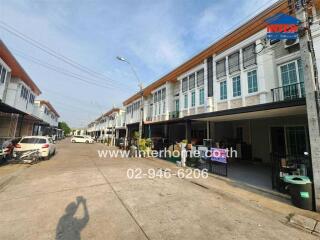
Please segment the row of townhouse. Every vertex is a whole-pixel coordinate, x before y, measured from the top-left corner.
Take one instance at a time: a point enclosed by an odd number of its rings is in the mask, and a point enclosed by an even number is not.
[[[99,141],[107,142],[112,145],[116,145],[118,140],[125,137],[126,128],[125,127],[125,112],[123,109],[117,108],[112,108],[111,110],[103,114],[98,118],[94,121],[89,124],[86,130],[87,131],[82,134],[87,134],[95,138]]]
[[[126,128],[126,136],[129,142],[134,132],[139,131],[139,127],[143,122],[142,136],[157,141],[161,141],[163,146],[172,146],[176,143],[186,140],[196,146],[225,147],[236,149],[238,155],[233,162],[228,163],[229,173],[259,187],[270,188],[281,190],[280,176],[286,167],[295,166],[290,173],[306,175],[312,178],[317,171],[312,171],[311,159],[306,154],[310,152],[304,82],[304,74],[302,65],[299,40],[275,41],[267,41],[267,25],[266,20],[276,14],[284,13],[294,16],[295,12],[294,6],[288,0],[281,0],[273,5],[164,76],[135,94],[123,102]],[[317,66],[320,70],[320,7],[316,0],[311,11],[313,23],[311,29]],[[96,122],[89,126],[91,132],[97,131]],[[320,200],[320,195],[315,197]]]
[[[59,115],[52,105],[47,101],[37,99],[41,92],[38,87],[25,71],[2,41],[0,39],[0,141],[2,142],[8,139],[28,135],[60,135],[63,133],[58,128],[58,123]]]

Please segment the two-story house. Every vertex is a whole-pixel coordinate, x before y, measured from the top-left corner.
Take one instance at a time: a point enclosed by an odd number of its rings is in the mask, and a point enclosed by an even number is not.
[[[41,92],[38,87],[28,75],[8,49],[0,39],[0,67],[1,71],[0,82],[0,93],[1,103],[0,110],[1,114],[0,133],[0,138],[5,139],[11,137],[25,135],[31,135],[35,123],[42,120],[32,115],[34,107],[35,96],[39,96]]]
[[[126,135],[125,119],[126,115],[124,110],[119,108],[114,108],[103,114],[98,118],[94,121],[89,124],[86,130],[88,135],[89,135],[96,138],[100,141],[106,142],[110,144],[111,145],[116,145],[119,139],[120,138],[124,138]]]
[[[312,176],[310,159],[301,164],[306,152],[310,152],[305,98],[304,79],[299,40],[273,41],[267,40],[267,24],[266,20],[278,13],[294,14],[294,8],[285,1],[279,1],[178,67],[125,101],[128,135],[130,139],[130,132],[137,131],[139,120],[144,119],[143,136],[155,139],[162,138],[167,147],[184,139],[199,146],[209,143],[213,147],[231,147],[237,150],[238,154],[232,166],[237,166],[241,169],[254,169],[249,173],[244,171],[242,177],[246,179],[245,175],[257,176],[251,178],[263,187],[279,187],[279,166],[280,158],[287,164],[300,161],[301,169],[305,175]],[[318,67],[320,60],[320,24],[312,24],[312,33]],[[313,9],[314,16],[313,21],[319,23],[319,9]],[[143,102],[143,111],[137,106]]]
[[[58,120],[60,116],[58,113],[49,101],[43,100],[35,100],[35,106],[33,111],[33,115],[37,117],[42,120],[42,121],[36,124],[35,123],[33,134],[36,135],[56,135],[58,124]]]

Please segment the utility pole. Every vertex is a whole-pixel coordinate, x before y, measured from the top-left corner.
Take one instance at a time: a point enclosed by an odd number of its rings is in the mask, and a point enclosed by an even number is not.
[[[296,6],[296,16],[301,22],[299,33],[300,50],[301,58],[303,66],[304,73],[306,105],[307,111],[309,133],[311,152],[311,160],[313,172],[313,179],[315,198],[315,203],[316,211],[320,212],[320,142],[319,107],[319,84],[317,80],[317,73],[316,64],[314,63],[313,52],[312,40],[308,12],[308,7],[314,2],[312,1],[299,0],[295,2]]]

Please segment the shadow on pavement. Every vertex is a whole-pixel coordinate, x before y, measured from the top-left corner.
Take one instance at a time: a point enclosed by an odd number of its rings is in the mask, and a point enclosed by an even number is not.
[[[86,203],[86,199],[81,196],[76,197],[76,202],[72,202],[68,204],[65,210],[65,214],[60,218],[56,229],[56,240],[78,240],[82,239],[80,234],[81,232],[85,227],[89,221],[89,215]],[[75,215],[80,205],[82,205],[83,206],[84,214],[82,218],[80,219],[76,218]]]

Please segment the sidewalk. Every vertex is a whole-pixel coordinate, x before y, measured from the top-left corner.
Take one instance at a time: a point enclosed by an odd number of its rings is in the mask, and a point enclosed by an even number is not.
[[[203,187],[216,194],[233,199],[236,199],[243,204],[248,205],[259,210],[267,209],[282,215],[283,217],[283,222],[312,233],[320,237],[320,215],[319,213],[301,209],[294,206],[292,204],[289,196],[276,192],[254,186],[210,173],[207,179],[199,178],[201,179],[185,179],[185,180]],[[179,168],[175,164],[162,159],[148,158],[147,161],[151,161],[159,167],[171,169],[171,171],[176,172]]]

